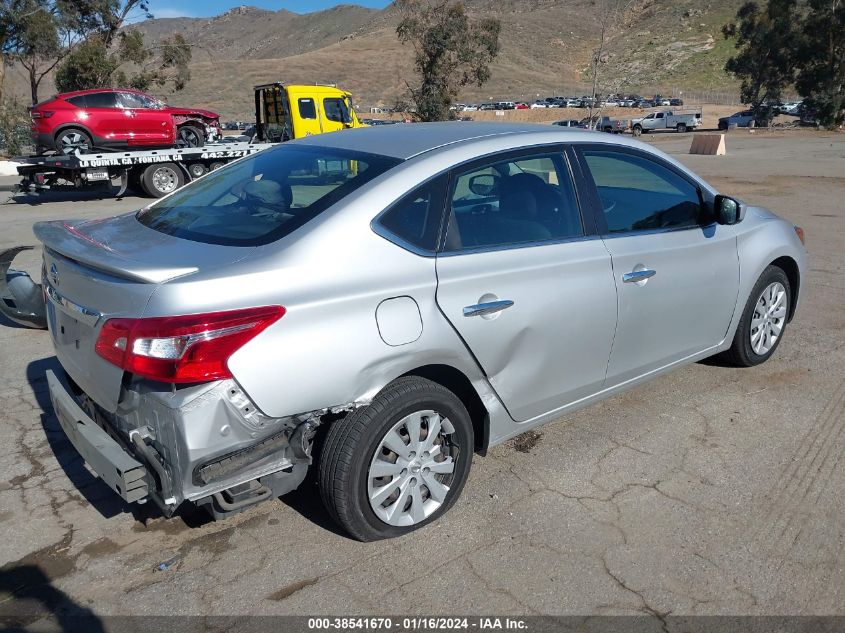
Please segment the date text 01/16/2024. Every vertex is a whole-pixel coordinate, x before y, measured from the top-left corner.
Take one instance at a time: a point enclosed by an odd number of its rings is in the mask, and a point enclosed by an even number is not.
[[[527,623],[522,619],[517,618],[481,617],[472,618],[460,617],[406,617],[401,620],[394,620],[390,618],[370,617],[335,617],[331,618],[308,618],[308,630],[361,630],[365,631],[388,630],[424,630],[431,631],[454,630],[527,630]]]

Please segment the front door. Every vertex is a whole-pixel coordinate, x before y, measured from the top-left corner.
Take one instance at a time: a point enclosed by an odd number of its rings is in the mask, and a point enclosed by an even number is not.
[[[618,299],[618,323],[607,374],[607,387],[619,384],[714,347],[724,340],[736,305],[739,280],[739,266],[734,228],[711,222],[698,186],[678,170],[641,151],[597,145],[582,145],[580,152],[594,182],[602,208],[599,220],[603,224],[604,242],[611,256]]]
[[[585,230],[566,156],[562,152],[542,149],[536,152],[493,157],[477,162],[453,175],[445,243],[436,263],[438,282],[437,301],[442,311],[471,350],[513,419],[524,422],[598,391],[603,384],[616,322],[616,295],[610,257],[601,240]]]
[[[130,126],[128,138],[129,145],[165,145],[175,142],[174,122],[173,117],[168,113],[155,107],[155,102],[138,93],[122,92],[118,94],[118,103],[123,109]]]

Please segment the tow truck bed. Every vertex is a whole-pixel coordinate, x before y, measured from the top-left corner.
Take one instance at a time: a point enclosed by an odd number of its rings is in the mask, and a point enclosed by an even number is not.
[[[165,195],[212,170],[220,167],[227,163],[272,147],[274,143],[235,142],[228,143],[217,142],[203,147],[79,154],[17,157],[12,160],[21,163],[17,170],[22,179],[19,190],[34,192],[63,187],[77,188],[106,185],[110,187],[112,179],[121,178],[121,186],[117,196],[121,195],[130,187],[141,193],[156,197]]]

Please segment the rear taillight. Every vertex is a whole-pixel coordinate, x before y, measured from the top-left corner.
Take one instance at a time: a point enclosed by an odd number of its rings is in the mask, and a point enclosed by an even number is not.
[[[133,319],[109,319],[104,323],[95,346],[97,354],[111,363],[129,372],[159,381],[175,383],[187,383],[232,378],[227,365],[229,359],[235,352],[285,314],[285,308],[277,305],[239,310],[192,315]]]
[[[55,113],[52,111],[47,111],[31,110],[31,118],[33,119],[50,118]]]

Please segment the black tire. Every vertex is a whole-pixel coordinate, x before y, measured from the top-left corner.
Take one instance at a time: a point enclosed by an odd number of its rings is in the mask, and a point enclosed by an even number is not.
[[[718,125],[718,129],[722,131],[727,131],[728,129],[728,124],[725,122],[719,122]]]
[[[209,169],[210,171],[214,171],[221,168],[225,165],[225,163],[221,161],[215,161],[211,163],[210,162]]]
[[[187,124],[179,127],[177,131],[177,139],[182,146],[191,147],[203,147],[205,140],[205,136],[203,130],[194,125]]]
[[[678,133],[685,133],[687,132],[687,128],[686,124],[682,123],[679,123],[676,127]]]
[[[643,131],[642,127],[639,125],[635,125],[632,130],[633,136],[637,137],[641,136],[641,135]]]
[[[724,358],[733,364],[743,367],[750,367],[758,365],[769,359],[774,353],[785,335],[788,317],[792,304],[792,293],[788,277],[780,267],[770,265],[763,272],[749,295],[740,320],[731,348],[725,352]],[[751,341],[752,327],[751,322],[758,302],[764,290],[771,284],[777,282],[781,283],[786,291],[786,314],[782,320],[782,329],[777,339],[769,350],[762,354],[758,354],[752,349]]]
[[[55,147],[58,154],[65,155],[71,155],[77,150],[83,154],[88,153],[93,150],[93,143],[90,135],[82,129],[70,127],[62,130],[55,136]]]
[[[321,496],[329,513],[341,527],[353,537],[363,542],[400,536],[424,526],[440,517],[456,502],[466,481],[470,469],[474,444],[472,422],[464,405],[456,395],[441,385],[420,377],[410,376],[393,381],[377,395],[369,406],[355,411],[329,427],[318,465],[318,482]],[[455,431],[449,435],[454,438],[457,452],[448,492],[439,508],[421,522],[407,526],[394,526],[382,521],[374,512],[367,494],[369,466],[376,450],[389,430],[404,418],[414,412],[428,409],[436,411],[451,422]]]
[[[174,163],[169,162],[150,165],[145,169],[141,177],[141,183],[145,192],[152,197],[162,197],[182,187],[185,183],[185,176],[180,167]]]

